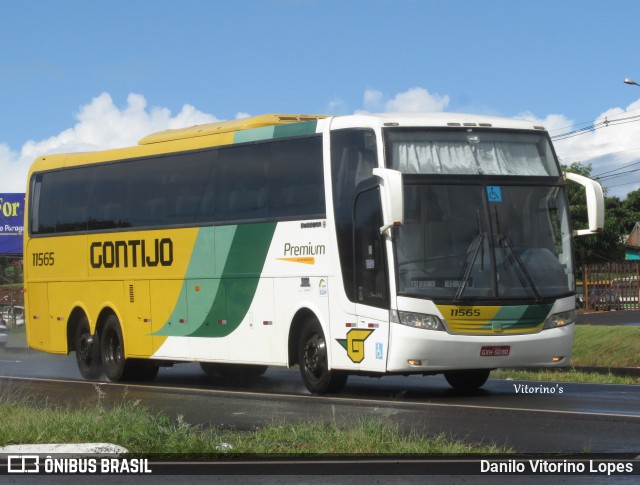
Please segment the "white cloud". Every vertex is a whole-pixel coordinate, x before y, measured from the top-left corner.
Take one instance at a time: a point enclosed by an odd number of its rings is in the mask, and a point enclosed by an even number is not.
[[[586,131],[576,136],[554,141],[556,151],[562,163],[569,164],[576,162],[592,166],[592,175],[596,176],[618,169],[624,171],[638,169],[640,165],[629,165],[640,161],[640,119],[634,119],[638,114],[634,110],[640,110],[640,99],[623,109],[618,107],[609,109],[601,114],[592,122],[576,125],[574,121],[562,115],[549,115],[543,119],[537,118],[530,113],[525,113],[519,116],[528,119],[535,119],[545,126],[553,137],[580,128],[587,128],[591,125],[600,127],[592,131]],[[630,172],[615,178],[604,178],[602,182],[607,191],[607,195],[624,198],[628,192],[640,189],[640,172]]]
[[[364,93],[363,100],[364,109],[360,110],[356,110],[356,113],[384,112],[440,112],[445,110],[449,104],[449,96],[445,95],[433,94],[421,87],[415,87],[396,94],[393,98],[389,99],[383,92],[373,88],[367,88]]]
[[[424,88],[416,87],[398,94],[386,103],[386,111],[393,112],[401,112],[410,111],[415,112],[419,111],[430,112],[440,112],[445,110],[449,103],[449,96],[436,94],[431,94]]]
[[[339,97],[335,97],[328,102],[326,110],[327,114],[333,114],[337,115],[338,114],[347,113],[348,111],[347,103],[343,99]]]
[[[379,111],[383,110],[383,100],[384,96],[382,92],[378,90],[369,88],[365,90],[363,102],[364,101],[364,108],[369,111]]]
[[[76,116],[77,122],[74,126],[46,139],[37,141],[31,140],[26,142],[17,154],[5,144],[0,144],[0,192],[21,192],[25,190],[28,168],[35,158],[46,154],[100,150],[135,145],[139,139],[153,132],[218,121],[215,116],[201,112],[191,105],[184,105],[179,113],[174,116],[168,108],[156,107],[148,108],[146,100],[142,95],[129,94],[125,108],[118,108],[108,93],[102,93],[86,105],[82,106]]]

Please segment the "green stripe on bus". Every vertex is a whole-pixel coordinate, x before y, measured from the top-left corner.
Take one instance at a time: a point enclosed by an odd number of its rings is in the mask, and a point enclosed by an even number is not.
[[[274,138],[296,136],[311,134],[316,133],[317,121],[315,120],[311,121],[308,121],[288,124],[278,125],[274,127]]]
[[[495,323],[499,323],[504,330],[513,329],[524,329],[536,327],[542,323],[546,318],[551,310],[552,304],[546,304],[542,305],[534,305],[504,306],[498,311],[491,321],[482,327],[484,329],[492,329]]]
[[[261,127],[239,131],[234,134],[233,142],[236,143],[248,142],[279,138],[312,134],[316,132],[317,120],[299,122],[280,125]]]
[[[261,140],[270,139],[274,137],[274,126],[267,126],[264,127],[249,129],[237,132],[234,135],[233,142],[236,143],[248,142]]]
[[[180,298],[169,319],[155,335],[169,336],[224,337],[233,332],[244,319],[253,301],[277,223],[244,224],[243,225],[202,228],[197,238],[181,294],[187,298]],[[182,326],[170,325],[188,312],[189,314],[189,325]],[[197,279],[203,277],[209,270],[220,278]],[[205,292],[199,291],[196,299],[194,286],[204,285]],[[195,329],[192,324],[198,325]]]

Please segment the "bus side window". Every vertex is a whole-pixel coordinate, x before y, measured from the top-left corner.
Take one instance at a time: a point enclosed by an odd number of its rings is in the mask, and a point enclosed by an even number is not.
[[[377,156],[375,142],[375,136],[372,130],[351,129],[332,131],[331,138],[331,168],[334,210],[339,254],[342,270],[343,283],[347,297],[353,302],[360,301],[354,286],[354,265],[354,241],[353,214],[354,204],[357,192],[356,186],[365,180],[373,178],[372,169],[377,165]],[[381,203],[378,199],[377,206]]]
[[[379,190],[377,187],[359,194],[356,200],[354,216],[354,229],[355,259],[354,263],[356,291],[356,298],[358,302],[383,308],[387,307],[389,302],[383,237],[380,233],[379,228],[382,224],[382,214]]]

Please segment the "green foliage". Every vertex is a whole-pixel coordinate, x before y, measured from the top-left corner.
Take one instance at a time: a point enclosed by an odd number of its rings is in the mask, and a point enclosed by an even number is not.
[[[596,326],[586,325],[580,325],[576,328],[572,361],[572,365],[583,366],[628,367],[640,367],[640,327],[636,327],[600,325]]]
[[[133,455],[157,453],[179,456],[209,455],[214,456],[270,454],[305,455],[346,453],[379,454],[486,454],[509,453],[513,450],[490,445],[454,441],[443,434],[405,433],[395,424],[382,417],[353,419],[338,423],[335,419],[327,421],[314,420],[291,424],[275,423],[250,431],[233,431],[190,425],[179,415],[175,420],[140,406],[138,401],[125,400],[110,407],[104,401],[104,391],[96,385],[97,399],[93,405],[84,405],[78,409],[58,408],[49,405],[37,407],[29,396],[0,391],[0,414],[3,418],[3,424],[0,428],[0,445],[21,444],[103,442],[116,444],[127,448]]]
[[[567,370],[537,370],[529,371],[509,369],[500,369],[492,372],[491,377],[497,379],[522,380],[530,381],[565,382],[630,385],[636,385],[640,384],[640,378],[631,376],[617,376],[610,373],[602,373],[584,372],[572,368]]]
[[[575,330],[574,345],[571,363],[575,366],[582,367],[600,367],[604,369],[626,367],[636,368],[640,367],[640,327],[615,326],[603,325],[596,326],[586,325],[578,325]],[[551,370],[531,371],[501,370],[492,372],[491,378],[507,378],[523,380],[536,380],[560,382],[578,382],[620,384],[640,384],[640,376],[617,376],[610,373],[589,373],[576,370]]]
[[[633,228],[636,221],[640,220],[640,190],[631,192],[623,202],[617,197],[610,197],[605,195],[605,219],[604,232],[600,234],[577,237],[574,240],[576,256],[576,267],[579,272],[583,264],[594,263],[601,263],[607,261],[623,261],[625,256],[624,241]],[[587,227],[588,221],[585,192],[578,184],[567,182],[567,190],[573,229],[579,229]],[[570,172],[593,178],[591,174],[592,168],[590,164],[583,165],[577,161],[568,166],[562,165],[563,172]]]

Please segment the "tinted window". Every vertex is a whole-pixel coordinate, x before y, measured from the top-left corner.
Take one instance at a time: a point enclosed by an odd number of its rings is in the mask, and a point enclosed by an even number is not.
[[[335,131],[331,133],[331,162],[334,210],[335,214],[338,248],[342,269],[344,287],[347,295],[351,301],[356,301],[356,297],[354,284],[353,259],[354,240],[353,235],[353,211],[358,186],[369,181],[373,178],[372,170],[377,164],[377,156],[374,131],[354,129]]]
[[[384,250],[384,239],[379,230],[382,224],[382,213],[379,190],[377,187],[358,194],[354,210],[354,260],[356,295],[357,301],[368,305],[380,307],[388,307],[388,289],[386,273],[386,260]]]
[[[232,221],[269,220],[324,217],[325,207],[321,136],[313,136],[297,139],[279,140],[116,162],[37,174],[33,182],[31,232],[36,233],[53,233],[194,224],[212,224]]]
[[[222,149],[220,154],[221,159],[216,170],[216,219],[223,221],[266,218],[267,214],[267,176],[269,149],[267,143]]]
[[[47,233],[60,232],[83,231],[87,229],[88,215],[88,200],[91,187],[86,178],[84,170],[76,169],[52,172],[43,179],[40,206],[41,210],[37,228],[38,232]]]
[[[325,212],[324,180],[322,158],[322,141],[321,137],[300,139],[271,143],[271,162],[269,168],[269,211],[271,215],[288,216],[297,216],[305,214],[322,216]]]

